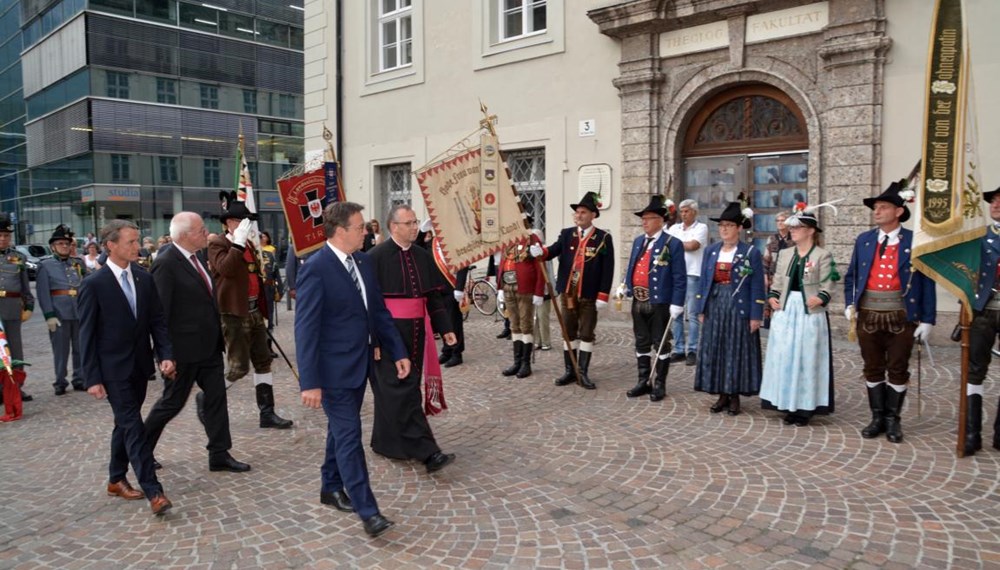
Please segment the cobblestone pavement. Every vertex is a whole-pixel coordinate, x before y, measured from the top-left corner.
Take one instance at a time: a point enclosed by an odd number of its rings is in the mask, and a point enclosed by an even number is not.
[[[790,427],[749,398],[738,418],[707,413],[713,397],[693,392],[693,367],[675,365],[668,378],[668,398],[660,403],[626,399],[624,392],[635,382],[630,330],[622,315],[603,316],[592,369],[597,391],[552,385],[563,364],[559,350],[538,353],[532,378],[504,379],[498,371],[509,364],[510,343],[494,339],[499,327],[490,319],[475,314],[467,324],[468,348],[463,366],[445,371],[449,413],[431,420],[438,442],[459,459],[432,477],[416,462],[399,462],[368,454],[371,480],[382,510],[398,526],[377,540],[365,537],[358,519],[319,504],[319,467],[324,447],[325,415],[300,406],[295,381],[285,364],[275,366],[279,412],[296,420],[292,431],[259,430],[251,383],[244,379],[229,392],[235,457],[253,464],[251,474],[209,473],[204,433],[190,405],[168,427],[157,451],[161,480],[175,507],[165,518],[152,517],[145,501],[127,502],[104,495],[111,417],[110,407],[80,392],[54,397],[47,336],[39,313],[28,323],[29,391],[35,395],[22,421],[0,426],[0,568],[604,568],[1000,568],[1000,451],[988,449],[972,458],[957,460],[954,453],[959,366],[957,346],[934,347],[935,367],[924,356],[922,413],[918,416],[915,396],[908,399],[902,445],[859,437],[868,416],[857,349],[841,340],[836,345],[837,413],[803,428]],[[985,439],[989,440],[999,385],[988,380]],[[278,333],[286,351],[293,352],[290,313],[281,312]],[[371,422],[370,394],[363,411],[366,439]],[[162,387],[157,381],[151,385],[147,411]]]

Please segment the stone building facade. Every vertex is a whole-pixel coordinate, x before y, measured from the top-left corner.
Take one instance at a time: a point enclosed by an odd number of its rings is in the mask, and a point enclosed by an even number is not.
[[[869,211],[860,202],[881,188],[883,73],[891,40],[888,36],[882,0],[835,0],[813,3],[791,0],[691,0],[681,1],[637,0],[590,11],[590,16],[602,33],[621,40],[620,76],[614,81],[621,94],[622,126],[622,190],[625,207],[641,208],[655,187],[666,188],[673,177],[673,199],[695,198],[711,213],[743,191],[759,216],[757,226],[769,227],[768,212],[787,210],[796,197],[811,203],[844,198],[838,217],[824,220],[826,239],[838,259],[847,261],[854,236],[869,227]],[[708,159],[708,169],[723,172],[714,179],[697,180],[706,156],[730,156],[722,161]],[[772,121],[751,133],[718,132],[745,128],[747,122]],[[707,201],[695,189],[709,186]],[[729,119],[720,108],[729,105]],[[744,124],[737,124],[742,106]]]

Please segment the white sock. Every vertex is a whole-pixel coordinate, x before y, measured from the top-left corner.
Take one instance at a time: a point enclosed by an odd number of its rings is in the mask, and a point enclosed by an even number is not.
[[[983,396],[983,386],[979,385],[967,384],[967,395],[971,396],[972,395],[978,395]]]
[[[582,352],[593,352],[593,348],[594,344],[593,342],[580,342],[579,346],[579,350]]]
[[[262,384],[273,385],[273,373],[264,373],[262,374],[254,373],[254,386]]]
[[[897,385],[889,383],[888,386],[892,388],[894,390],[899,393],[905,392],[907,389],[907,385],[905,384],[901,385]]]
[[[866,386],[869,388],[875,388],[881,385],[886,383],[884,381],[876,382],[874,382],[866,381]]]

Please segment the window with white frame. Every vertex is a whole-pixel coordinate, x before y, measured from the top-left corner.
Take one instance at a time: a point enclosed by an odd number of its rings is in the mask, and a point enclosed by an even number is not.
[[[411,177],[411,167],[410,163],[383,165],[378,168],[379,172],[380,192],[381,196],[380,205],[379,219],[383,219],[394,206],[403,204],[410,205],[412,202],[410,181]]]
[[[545,148],[535,148],[505,152],[504,156],[510,171],[513,184],[518,193],[525,211],[533,220],[533,228],[545,231],[545,189],[546,185],[545,166]]]
[[[378,26],[379,48],[379,71],[386,71],[412,65],[412,23],[413,17],[412,0],[378,0],[379,9]]]
[[[545,31],[547,27],[547,0],[499,0],[498,7],[500,12],[498,17],[500,42]]]

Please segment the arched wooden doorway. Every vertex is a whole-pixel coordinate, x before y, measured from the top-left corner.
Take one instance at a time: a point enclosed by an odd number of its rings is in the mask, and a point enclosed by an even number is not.
[[[768,237],[776,231],[775,215],[781,211],[790,210],[797,201],[806,201],[808,174],[808,137],[804,117],[791,98],[779,89],[763,84],[746,84],[726,90],[712,97],[694,115],[685,134],[683,149],[683,196],[697,201],[699,205],[699,219],[708,223],[708,217],[716,217],[728,202],[735,201],[741,192],[747,196],[754,211],[754,242],[762,248]]]

